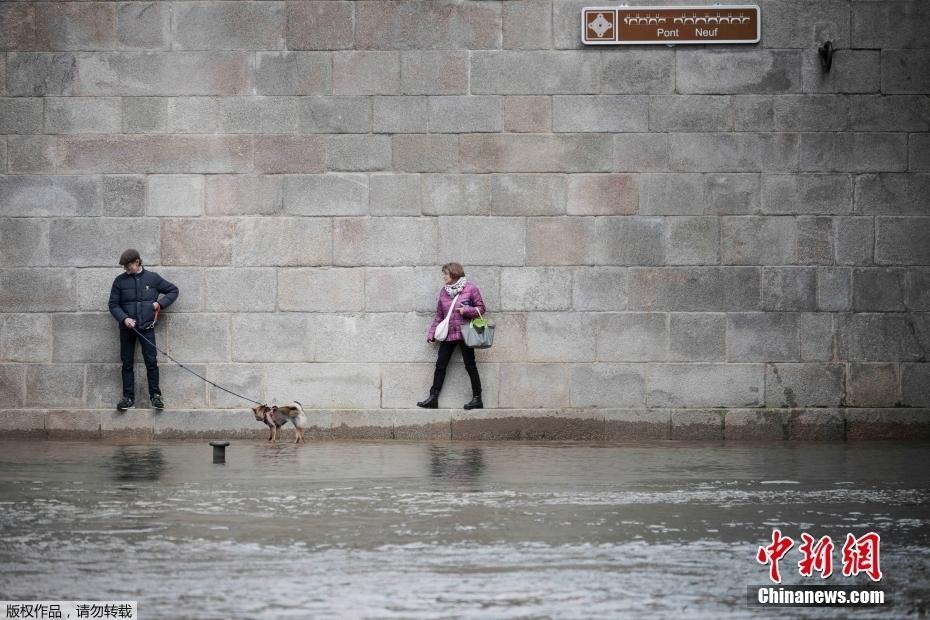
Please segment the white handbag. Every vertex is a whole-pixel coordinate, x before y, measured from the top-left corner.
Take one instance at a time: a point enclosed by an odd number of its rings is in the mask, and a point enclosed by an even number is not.
[[[435,340],[439,341],[443,341],[447,338],[450,318],[456,302],[459,296],[458,293],[454,298],[445,319],[438,324],[434,333]]]

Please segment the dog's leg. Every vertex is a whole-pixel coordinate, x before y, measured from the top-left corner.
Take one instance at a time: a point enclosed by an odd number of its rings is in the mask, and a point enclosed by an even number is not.
[[[272,443],[276,443],[277,433],[277,427],[276,425],[272,425],[271,430],[271,434],[272,438],[271,439]]]

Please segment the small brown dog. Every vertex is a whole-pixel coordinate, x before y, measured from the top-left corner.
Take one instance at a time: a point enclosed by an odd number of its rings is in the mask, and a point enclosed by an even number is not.
[[[296,443],[303,442],[303,434],[307,424],[307,419],[301,404],[297,400],[285,405],[277,406],[258,405],[251,407],[256,420],[264,423],[272,430],[268,440],[276,443],[278,429],[289,421],[293,424],[296,430]]]

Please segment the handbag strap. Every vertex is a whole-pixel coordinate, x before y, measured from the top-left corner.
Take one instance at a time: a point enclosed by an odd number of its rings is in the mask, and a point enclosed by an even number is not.
[[[451,315],[454,308],[456,302],[459,296],[459,294],[457,294],[453,299],[452,304],[451,304],[446,316],[445,320],[448,321]]]

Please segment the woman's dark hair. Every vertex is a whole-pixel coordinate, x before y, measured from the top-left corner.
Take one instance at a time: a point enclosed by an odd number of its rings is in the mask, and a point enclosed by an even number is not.
[[[450,277],[451,277],[457,280],[465,275],[464,269],[460,263],[454,262],[450,262],[442,265],[442,271],[448,273]]]

